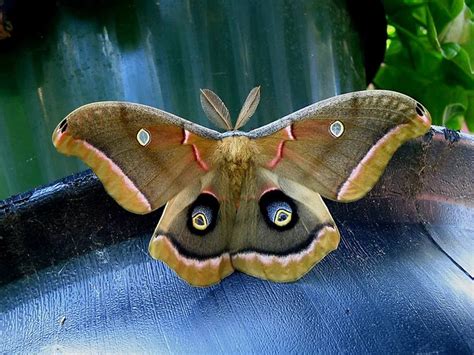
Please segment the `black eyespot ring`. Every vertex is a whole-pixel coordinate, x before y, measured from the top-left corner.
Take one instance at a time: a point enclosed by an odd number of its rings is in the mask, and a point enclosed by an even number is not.
[[[288,230],[294,227],[299,218],[296,205],[292,199],[286,195],[280,190],[271,190],[271,191],[264,193],[259,200],[259,205],[261,213],[267,225],[271,228],[280,231]]]
[[[416,113],[420,116],[424,116],[425,114],[425,110],[423,106],[419,103],[417,101],[416,105],[416,109],[415,107]]]
[[[215,228],[217,220],[219,208],[219,203],[217,199],[212,195],[208,193],[203,193],[194,201],[188,209],[187,224],[190,231],[194,234],[202,236],[207,234]]]

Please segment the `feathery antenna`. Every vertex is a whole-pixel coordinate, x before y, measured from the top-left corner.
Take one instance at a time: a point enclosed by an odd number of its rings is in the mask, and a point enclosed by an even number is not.
[[[232,126],[229,112],[227,108],[223,102],[213,91],[206,89],[201,89],[200,99],[202,107],[208,119],[219,127],[228,130],[233,130]]]
[[[245,125],[253,114],[254,114],[260,100],[260,86],[259,86],[252,89],[248,95],[243,105],[234,128],[236,130]]]

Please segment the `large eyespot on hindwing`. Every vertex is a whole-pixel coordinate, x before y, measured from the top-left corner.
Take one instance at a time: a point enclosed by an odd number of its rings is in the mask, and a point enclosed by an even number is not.
[[[201,193],[198,197],[193,203],[188,210],[187,223],[189,230],[194,234],[202,236],[210,232],[214,229],[216,225],[219,208],[219,203],[217,199],[212,195],[208,193]]]
[[[260,210],[265,221],[270,228],[280,231],[291,229],[298,221],[298,217],[297,208],[293,200],[286,195],[280,190],[272,190],[264,193],[261,197],[259,201]]]

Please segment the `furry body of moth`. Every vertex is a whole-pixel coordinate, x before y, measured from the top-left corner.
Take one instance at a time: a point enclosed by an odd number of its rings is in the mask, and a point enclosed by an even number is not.
[[[431,117],[423,106],[408,96],[390,91],[362,91],[337,96],[309,106],[267,125],[249,132],[238,131],[254,113],[261,97],[259,88],[254,88],[248,95],[234,127],[231,122],[229,112],[220,98],[210,90],[201,90],[201,103],[209,119],[227,132],[221,133],[198,125],[166,112],[146,106],[121,102],[102,102],[86,105],[72,112],[53,131],[53,143],[60,152],[79,157],[94,170],[111,196],[126,209],[135,213],[147,213],[167,204],[149,245],[150,255],[166,263],[191,285],[207,286],[218,282],[236,270],[261,278],[281,282],[298,280],[338,245],[340,238],[337,228],[321,197],[347,203],[361,198],[375,185],[395,151],[406,141],[424,134],[430,129]]]
[[[228,182],[230,198],[234,201],[239,201],[242,190],[242,183],[250,176],[254,175],[256,165],[259,165],[259,150],[255,142],[244,136],[225,137],[217,143],[216,150],[212,159],[216,167],[220,172],[221,177]]]

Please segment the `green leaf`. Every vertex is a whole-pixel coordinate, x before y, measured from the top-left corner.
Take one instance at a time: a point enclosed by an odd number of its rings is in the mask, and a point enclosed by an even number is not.
[[[437,82],[432,84],[425,88],[424,92],[421,96],[420,99],[430,112],[434,123],[439,125],[443,125],[452,129],[460,129],[465,116],[468,104],[467,93],[461,86],[451,86],[441,82]]]
[[[424,79],[422,77],[416,76],[415,72],[405,67],[400,67],[393,65],[384,64],[382,65],[373,81],[376,87],[397,91],[404,93],[418,99],[420,88],[425,88],[430,84],[430,80]]]
[[[474,78],[474,73],[470,57],[466,50],[462,48],[459,44],[453,43],[447,43],[442,45],[443,54],[446,59],[451,60],[455,64],[469,77]]]
[[[433,0],[428,2],[428,5],[439,32],[462,11],[464,7],[465,3],[463,0]]]
[[[438,39],[438,35],[435,23],[430,11],[427,11],[427,31],[428,37],[434,49],[439,50],[441,50],[440,46],[441,47]]]
[[[471,29],[474,25],[472,19],[472,12],[468,6],[465,3],[462,10],[454,19],[447,23],[447,24],[441,32],[439,36],[439,41],[443,43],[453,42],[456,43],[467,43],[470,39]]]
[[[445,107],[443,115],[443,125],[451,129],[457,130],[461,130],[464,120],[464,116],[466,108],[460,104],[450,104]]]
[[[474,1],[454,0],[383,0],[387,15],[389,39],[384,62],[374,79],[375,87],[403,92],[421,101],[431,112],[434,124],[443,124],[455,130],[465,126],[474,131],[474,25],[472,8]]]

